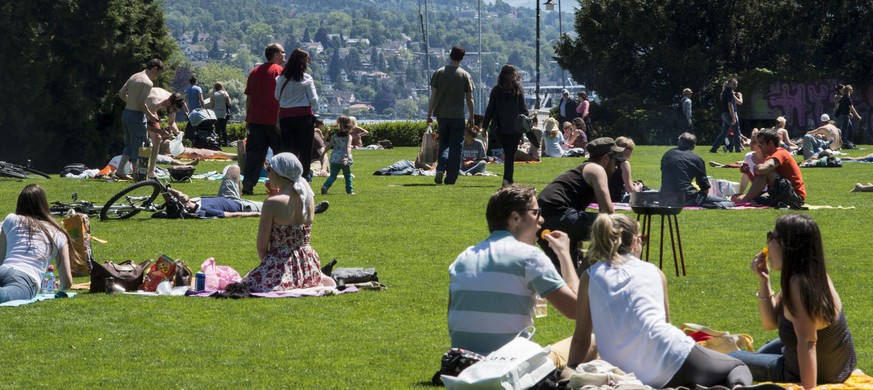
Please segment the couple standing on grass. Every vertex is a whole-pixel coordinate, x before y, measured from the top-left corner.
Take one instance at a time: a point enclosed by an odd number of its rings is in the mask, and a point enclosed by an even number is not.
[[[560,272],[534,243],[543,220],[534,188],[513,185],[501,189],[492,195],[487,207],[486,216],[491,234],[487,239],[461,253],[449,268],[450,282],[448,325],[453,348],[461,348],[486,355],[503,346],[532,324],[532,315],[537,296],[545,298],[564,316],[577,321],[574,336],[552,345],[552,358],[557,367],[565,367],[564,376],[570,376],[577,365],[599,357],[655,388],[699,385],[747,388],[754,381],[796,382],[809,389],[819,383],[845,382],[856,365],[855,351],[841,301],[826,270],[820,232],[816,223],[807,215],[791,214],[778,217],[774,231],[767,233],[768,256],[762,253],[755,255],[752,268],[759,280],[758,305],[763,325],[768,329],[779,328],[779,338],[769,343],[756,353],[736,352],[728,356],[702,347],[670,323],[666,278],[655,266],[639,259],[643,242],[638,223],[623,215],[603,213],[592,218],[589,258],[597,261],[578,278],[569,253],[570,243],[567,234],[555,230],[542,236],[559,259]],[[775,295],[771,290],[769,277],[771,269],[781,270],[781,292]]]

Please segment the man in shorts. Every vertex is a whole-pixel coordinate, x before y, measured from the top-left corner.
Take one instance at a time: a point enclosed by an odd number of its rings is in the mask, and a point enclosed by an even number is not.
[[[119,167],[125,167],[128,161],[136,162],[140,146],[147,142],[146,119],[146,111],[145,102],[150,93],[153,86],[153,81],[157,79],[163,69],[163,62],[158,59],[152,59],[147,64],[146,69],[131,76],[118,92],[118,96],[126,103],[122,120],[124,128],[124,147]],[[115,175],[122,179],[131,180],[130,172],[125,174],[122,170]]]
[[[740,196],[735,195],[731,198],[734,203],[749,203],[765,205],[776,207],[788,207],[794,209],[802,208],[805,202],[806,194],[805,187],[799,166],[790,153],[780,146],[780,139],[775,129],[766,129],[758,133],[757,138],[751,142],[757,142],[762,152],[765,156],[765,162],[754,166],[755,178],[747,194]],[[764,190],[766,185],[767,191],[765,197]]]

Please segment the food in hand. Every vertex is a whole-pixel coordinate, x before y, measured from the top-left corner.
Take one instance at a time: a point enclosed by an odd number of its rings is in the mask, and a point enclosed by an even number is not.
[[[764,260],[767,261],[769,260],[769,254],[768,247],[764,247],[762,250],[762,253],[764,257]]]
[[[546,236],[550,234],[552,232],[548,229],[544,229],[541,233],[541,237],[544,241],[546,238]]]

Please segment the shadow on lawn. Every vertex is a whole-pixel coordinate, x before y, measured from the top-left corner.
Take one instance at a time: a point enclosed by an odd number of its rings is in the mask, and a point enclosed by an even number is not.
[[[451,185],[440,184],[430,183],[408,183],[406,184],[390,184],[389,187],[433,187],[444,186],[453,187],[451,186],[474,188],[492,188],[496,185],[463,185],[459,184]]]

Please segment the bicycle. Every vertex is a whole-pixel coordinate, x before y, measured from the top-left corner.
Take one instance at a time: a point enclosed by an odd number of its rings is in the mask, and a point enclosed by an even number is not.
[[[77,213],[85,214],[91,217],[98,216],[103,207],[102,205],[98,205],[93,202],[78,200],[78,193],[74,192],[72,195],[72,202],[66,202],[56,201],[51,203],[49,208],[52,215],[61,216],[65,216],[72,210]]]
[[[171,186],[154,179],[135,183],[116,194],[103,206],[99,213],[101,221],[128,219],[143,211],[152,213],[163,212],[167,218],[197,218],[196,214],[187,212],[185,206],[174,192],[170,191]],[[158,195],[162,195],[163,202],[157,201]]]
[[[196,214],[187,212],[183,203],[170,189],[170,185],[166,185],[156,179],[152,179],[133,184],[111,197],[105,205],[98,205],[93,202],[78,200],[78,193],[73,193],[71,202],[53,202],[50,207],[50,212],[55,215],[65,215],[71,210],[91,216],[99,216],[101,221],[128,219],[143,211],[153,213],[163,212],[167,218],[197,218]],[[163,202],[157,201],[158,195],[162,195]]]
[[[38,175],[50,180],[50,175],[30,167],[32,161],[28,160],[25,166],[20,165],[3,161],[0,161],[0,177],[8,177],[22,179],[29,178],[28,174],[30,173]]]

